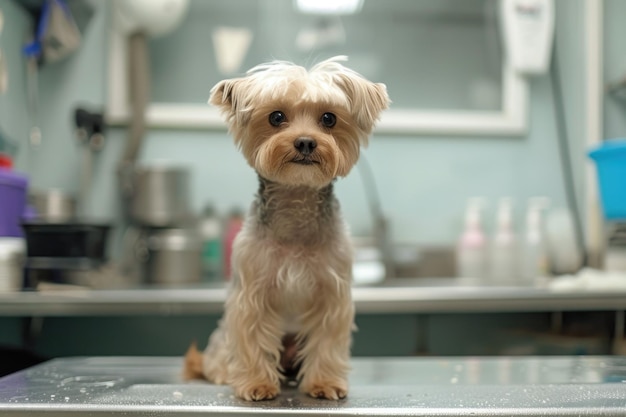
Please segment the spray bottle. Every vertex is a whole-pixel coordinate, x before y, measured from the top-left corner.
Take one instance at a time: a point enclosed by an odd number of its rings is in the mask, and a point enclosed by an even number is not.
[[[548,275],[549,269],[549,264],[546,239],[542,214],[544,210],[548,208],[550,200],[545,197],[533,197],[529,201],[526,218],[526,228],[523,242],[520,254],[521,261],[520,266],[521,279],[522,283],[532,285],[538,279],[544,278]]]
[[[487,244],[485,235],[482,226],[481,212],[485,205],[485,200],[479,197],[475,197],[468,200],[465,216],[465,228],[458,242],[456,258],[457,266],[457,276],[467,278],[474,278],[480,280],[484,280],[487,276]]]
[[[518,277],[518,252],[517,237],[515,233],[513,221],[513,202],[511,198],[501,198],[499,202],[496,223],[496,229],[490,251],[490,273],[492,283],[501,284],[515,284]]]

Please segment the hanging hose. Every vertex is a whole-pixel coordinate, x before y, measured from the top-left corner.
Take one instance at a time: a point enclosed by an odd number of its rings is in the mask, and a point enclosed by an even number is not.
[[[556,39],[555,41],[553,51],[550,73],[553,91],[553,102],[556,119],[557,135],[559,146],[560,163],[566,196],[568,206],[573,216],[576,239],[578,247],[582,256],[582,266],[588,266],[588,255],[585,249],[585,245],[581,212],[578,203],[574,180],[574,175],[570,156],[569,137],[567,130],[563,100],[563,93],[561,87],[561,78],[557,52],[558,52]]]

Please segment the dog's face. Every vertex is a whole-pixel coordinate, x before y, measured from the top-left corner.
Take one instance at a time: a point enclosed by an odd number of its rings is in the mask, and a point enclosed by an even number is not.
[[[368,138],[381,111],[387,107],[389,102],[385,86],[368,81],[355,72],[344,67],[334,59],[320,63],[308,72],[303,68],[286,62],[275,62],[258,66],[249,71],[246,77],[221,81],[211,91],[210,103],[219,107],[226,116],[230,131],[248,162],[262,177],[283,184],[322,187],[331,182],[335,177],[347,175],[358,158],[361,145],[366,145]]]

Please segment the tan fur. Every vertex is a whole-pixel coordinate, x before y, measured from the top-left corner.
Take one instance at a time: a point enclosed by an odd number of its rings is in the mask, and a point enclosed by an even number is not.
[[[197,377],[199,368],[203,377],[215,383],[231,385],[238,397],[248,400],[265,400],[278,396],[285,366],[299,365],[297,377],[301,391],[317,398],[338,399],[347,396],[351,337],[355,310],[351,298],[352,251],[348,232],[331,189],[333,180],[348,174],[358,159],[361,145],[365,145],[379,114],[390,103],[384,85],[372,83],[339,63],[342,57],[321,62],[310,71],[290,63],[275,62],[254,67],[246,77],[222,81],[213,88],[210,102],[222,109],[237,144],[248,162],[259,173],[260,185],[259,193],[233,246],[232,283],[226,303],[224,315],[202,355],[193,347],[186,353],[186,376]],[[313,140],[316,147],[307,155],[294,144],[301,138]],[[280,110],[287,118],[279,127],[269,124],[269,114]],[[336,115],[336,124],[328,128],[321,123],[321,116],[328,112]],[[308,163],[300,163],[306,156]]]
[[[197,345],[194,341],[188,349],[185,355],[184,362],[183,374],[183,378],[187,380],[197,379],[201,379],[205,378],[203,371],[203,357],[202,353],[197,349]]]

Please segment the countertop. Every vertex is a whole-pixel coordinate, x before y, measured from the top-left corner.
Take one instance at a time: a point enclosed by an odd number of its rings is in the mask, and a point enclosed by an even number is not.
[[[374,286],[355,286],[352,291],[357,313],[411,313],[464,312],[522,312],[543,311],[547,312],[592,310],[601,311],[626,311],[626,291],[559,291],[537,287],[514,287],[469,285],[463,281],[448,279],[427,280],[396,279],[390,282]],[[118,290],[60,290],[41,292],[22,292],[0,293],[0,316],[24,316],[125,315],[133,314],[140,315],[172,315],[218,313],[222,311],[227,292],[223,284],[196,287],[176,288],[141,288]]]
[[[57,359],[0,379],[0,413],[3,417],[42,416],[50,417],[71,416],[148,415],[179,416],[207,415],[250,416],[294,416],[299,415],[350,416],[365,415],[388,416],[581,416],[626,416],[626,357],[577,357],[411,358],[353,358],[350,379],[350,392],[346,400],[334,401],[313,399],[299,393],[292,387],[284,387],[281,395],[272,401],[250,403],[234,398],[231,388],[198,381],[185,383],[180,378],[182,358],[154,357],[96,357]]]

